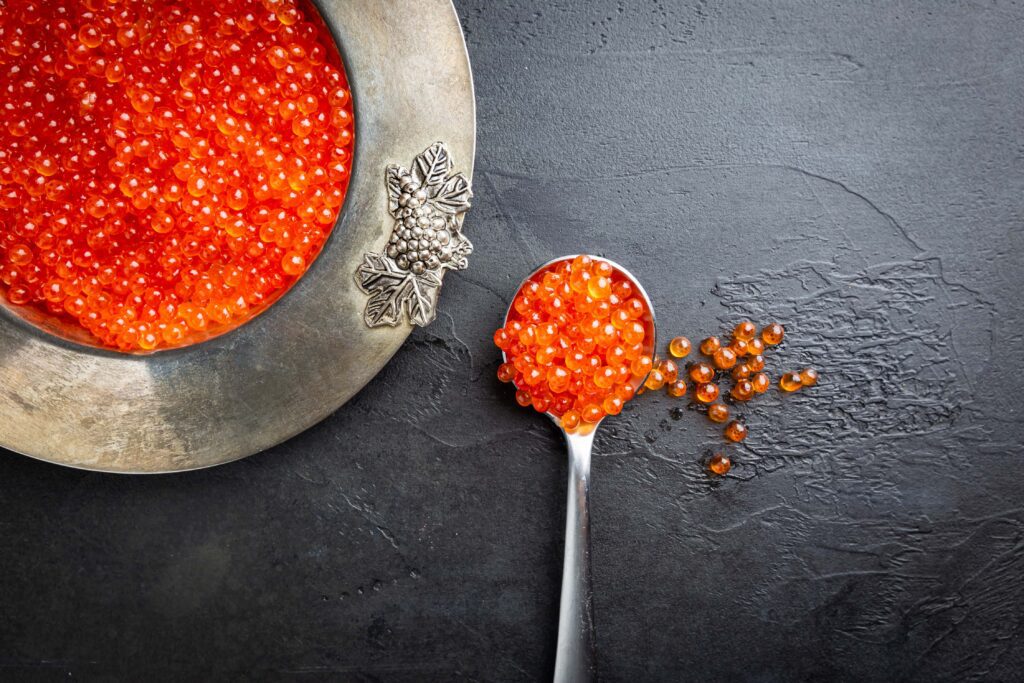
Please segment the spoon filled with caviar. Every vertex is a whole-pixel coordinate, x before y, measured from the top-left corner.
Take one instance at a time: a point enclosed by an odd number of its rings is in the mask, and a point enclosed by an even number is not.
[[[560,257],[539,267],[523,282],[507,312],[503,327],[496,331],[493,338],[505,358],[498,371],[499,380],[515,383],[517,403],[547,415],[564,431],[568,447],[568,485],[565,547],[554,682],[562,683],[592,680],[596,671],[591,578],[589,499],[591,452],[597,428],[605,417],[620,414],[625,403],[633,398],[652,369],[655,345],[655,324],[651,300],[630,272],[611,261],[588,255]]]

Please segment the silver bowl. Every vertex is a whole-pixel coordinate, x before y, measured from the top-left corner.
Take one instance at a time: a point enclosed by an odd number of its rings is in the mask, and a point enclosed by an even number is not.
[[[356,124],[353,170],[345,204],[331,238],[303,278],[266,311],[236,329],[193,346],[145,355],[118,354],[47,332],[0,303],[0,446],[45,461],[92,470],[131,473],[151,473],[195,469],[228,462],[264,450],[310,427],[342,405],[377,374],[411,332],[409,323],[369,328],[363,317],[367,299],[353,277],[367,252],[382,252],[393,226],[384,177],[388,165],[406,163],[436,141],[443,141],[463,173],[471,176],[475,144],[475,111],[471,71],[459,21],[450,0],[315,0],[340,46],[352,88]]]

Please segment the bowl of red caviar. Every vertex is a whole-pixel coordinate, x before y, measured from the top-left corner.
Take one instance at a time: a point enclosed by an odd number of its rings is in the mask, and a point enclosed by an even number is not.
[[[376,374],[410,332],[408,324],[370,329],[361,318],[366,299],[353,277],[365,253],[384,250],[391,230],[384,170],[442,139],[464,172],[471,172],[476,138],[471,74],[459,21],[449,0],[430,0],[405,13],[369,0],[183,0],[170,4],[137,0],[10,0],[0,7],[0,70],[5,93],[0,138],[0,446],[36,457],[83,468],[131,472],[173,471],[215,465],[263,450],[306,428],[336,409]]]

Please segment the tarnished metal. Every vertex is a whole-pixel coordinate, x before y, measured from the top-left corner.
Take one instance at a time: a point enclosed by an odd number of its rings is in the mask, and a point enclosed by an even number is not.
[[[194,346],[147,355],[125,355],[86,346],[47,334],[6,308],[0,311],[0,446],[41,459],[87,469],[122,472],[159,472],[200,468],[230,461],[268,448],[312,426],[342,405],[382,368],[413,329],[406,323],[372,329],[363,320],[366,297],[352,276],[367,254],[386,249],[394,224],[388,191],[380,176],[395,161],[414,159],[430,141],[442,140],[470,178],[475,144],[475,113],[470,69],[460,25],[450,0],[325,0],[316,3],[341,47],[352,88],[355,111],[356,138],[352,179],[338,225],[306,275],[271,308],[237,329]]]
[[[472,195],[469,180],[461,173],[453,173],[454,162],[446,146],[438,141],[415,158],[410,168],[393,165],[388,167],[385,176],[391,216],[396,220],[384,253],[367,253],[356,273],[356,281],[369,296],[364,313],[364,320],[369,327],[395,326],[404,320],[423,327],[433,321],[445,271],[466,269],[473,246],[462,233],[463,214],[469,209]]]

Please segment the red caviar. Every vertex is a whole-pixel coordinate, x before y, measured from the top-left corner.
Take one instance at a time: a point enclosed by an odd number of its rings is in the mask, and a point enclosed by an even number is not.
[[[662,370],[654,369],[650,350],[653,339],[653,320],[644,299],[628,277],[606,261],[584,255],[554,263],[532,276],[516,294],[504,327],[494,333],[495,344],[504,352],[506,360],[498,369],[499,380],[515,382],[517,403],[560,417],[563,428],[572,431],[597,422],[607,415],[617,414],[646,377],[660,388],[666,380]],[[668,361],[663,361],[660,368],[670,373],[677,368]]]
[[[716,453],[710,460],[708,463],[708,469],[716,475],[725,475],[731,468],[731,459],[726,455],[722,453]]]
[[[331,35],[314,10],[293,0],[181,0],[165,3],[146,0],[10,0],[0,4],[0,68],[4,110],[0,125],[0,291],[11,304],[32,306],[88,331],[103,345],[127,351],[184,345],[238,325],[264,308],[306,271],[332,229],[345,196],[352,154],[353,118],[347,80]]]

